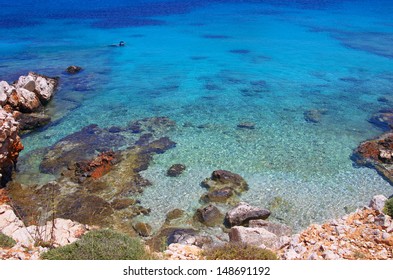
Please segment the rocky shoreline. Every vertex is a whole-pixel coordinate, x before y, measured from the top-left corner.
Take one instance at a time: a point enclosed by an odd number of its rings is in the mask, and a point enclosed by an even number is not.
[[[171,259],[203,259],[203,250],[227,243],[243,243],[272,250],[282,259],[392,259],[393,235],[392,218],[382,212],[386,197],[375,196],[369,206],[322,225],[312,225],[300,233],[294,235],[288,226],[267,220],[271,211],[241,202],[241,194],[248,191],[248,183],[238,174],[225,170],[216,170],[199,185],[207,191],[199,198],[200,206],[192,216],[181,209],[174,209],[168,213],[165,222],[158,231],[153,231],[149,224],[136,221],[136,217],[150,214],[150,210],[142,205],[136,197],[152,184],[139,173],[147,169],[154,157],[176,147],[176,143],[170,139],[171,133],[177,126],[176,122],[166,117],[154,117],[131,121],[126,126],[104,128],[91,124],[74,133],[63,138],[50,147],[36,151],[33,156],[40,159],[39,172],[53,175],[56,179],[46,184],[21,184],[12,180],[19,152],[23,149],[19,134],[24,130],[32,130],[50,121],[50,116],[39,115],[42,108],[49,102],[56,90],[59,80],[31,72],[26,76],[22,76],[11,85],[4,81],[0,82],[0,170],[1,174],[0,203],[0,232],[14,239],[18,243],[10,249],[0,249],[0,259],[38,259],[40,254],[47,250],[44,245],[50,243],[50,247],[63,246],[74,242],[93,227],[111,228],[145,240],[146,244],[162,258]],[[364,142],[354,151],[353,159],[357,164],[375,168],[389,181],[393,183],[393,137],[391,131],[376,139]],[[187,171],[187,167],[179,162],[169,167],[166,173],[168,177],[176,177]],[[374,116],[371,121],[392,128],[391,111],[378,117]],[[320,116],[313,110],[305,115],[306,121],[314,122]],[[243,122],[238,128],[254,129],[254,125]]]

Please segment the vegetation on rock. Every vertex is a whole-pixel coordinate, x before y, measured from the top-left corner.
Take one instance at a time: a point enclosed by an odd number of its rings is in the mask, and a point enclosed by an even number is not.
[[[89,232],[78,241],[66,246],[50,250],[42,255],[42,259],[57,260],[144,260],[153,259],[153,257],[146,249],[143,243],[138,238],[132,238],[127,235],[116,232],[112,230],[97,230]]]
[[[5,235],[1,233],[0,234],[0,248],[10,248],[12,247],[16,244],[15,240],[14,240],[6,235]]]
[[[393,217],[393,197],[389,199],[385,202],[384,210],[385,214],[389,215],[389,216]]]
[[[227,243],[227,244],[204,251],[204,254],[207,260],[277,260],[278,258],[276,254],[271,251],[242,243]]]

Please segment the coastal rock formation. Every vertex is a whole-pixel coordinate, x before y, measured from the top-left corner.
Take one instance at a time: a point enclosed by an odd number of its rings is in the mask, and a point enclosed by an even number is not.
[[[0,232],[14,239],[16,242],[25,247],[30,247],[34,246],[38,243],[50,243],[55,247],[67,245],[75,241],[88,230],[88,227],[72,221],[68,219],[57,219],[48,222],[44,225],[40,226],[34,225],[27,227],[24,224],[17,216],[11,206],[4,204],[0,206]]]
[[[30,113],[37,110],[42,105],[47,104],[52,97],[58,85],[58,78],[53,78],[38,74],[30,71],[27,76],[20,76],[18,80],[13,85],[9,85],[6,81],[0,81],[0,102],[2,106],[8,104],[15,110],[25,113]]]
[[[231,242],[235,242],[242,243],[250,245],[259,246],[259,247],[263,246],[266,248],[275,249],[276,244],[278,241],[278,237],[274,234],[263,228],[252,228],[240,226],[236,226],[231,228],[229,235]]]
[[[269,221],[258,219],[260,220],[250,220],[249,223],[249,227],[254,228],[263,228],[272,233],[273,233],[279,237],[288,236],[292,235],[292,230],[290,227],[283,224],[274,223]]]
[[[393,235],[393,225],[392,218],[372,208],[364,207],[363,209],[359,209],[354,212],[339,219],[320,225],[313,224],[299,234],[293,235],[284,246],[280,249],[279,253],[282,259],[307,259],[311,260],[332,259],[392,259]],[[380,198],[373,197],[373,201],[380,200]],[[375,205],[372,201],[369,205]]]
[[[357,164],[375,168],[376,170],[390,182],[393,183],[393,132],[389,132],[382,135],[376,139],[363,142],[358,147],[354,152],[353,158]]]
[[[226,213],[225,219],[229,226],[239,226],[244,224],[252,220],[262,219],[266,219],[270,216],[271,212],[269,210],[256,207],[254,207],[246,203],[242,202],[237,205],[237,206]]]
[[[41,102],[44,105],[49,102],[58,86],[58,77],[50,77],[38,74],[33,72],[29,72],[27,76],[20,76],[17,82],[13,83],[16,89],[25,89],[31,92],[34,92]]]
[[[18,135],[19,128],[19,124],[15,120],[12,114],[8,113],[0,107],[0,187],[4,187],[11,178],[12,172],[17,161],[19,153],[23,148],[20,138]]]
[[[163,256],[163,258],[171,260],[196,260],[203,259],[202,250],[202,249],[194,245],[186,245],[177,243],[173,243],[168,246],[168,248],[164,251]]]

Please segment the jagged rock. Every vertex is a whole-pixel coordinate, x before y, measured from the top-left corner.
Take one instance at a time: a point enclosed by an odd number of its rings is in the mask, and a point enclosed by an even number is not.
[[[18,156],[20,151],[24,149],[20,139],[18,135],[19,129],[19,124],[10,113],[7,113],[4,109],[0,108],[0,186],[5,186],[7,182],[11,180],[12,172],[17,161]]]
[[[276,235],[270,232],[263,228],[249,228],[241,226],[236,226],[231,228],[229,235],[231,243],[232,242],[246,243],[247,244],[257,246],[264,245],[269,248],[274,249],[279,239]]]
[[[381,110],[377,113],[372,116],[369,120],[370,123],[384,130],[391,130],[393,126],[393,109],[383,109],[385,110]]]
[[[47,104],[52,97],[58,85],[58,78],[49,77],[32,72],[29,72],[27,76],[20,76],[17,82],[14,83],[15,88],[20,89],[25,89],[36,94],[42,104]]]
[[[369,207],[370,207],[375,210],[382,212],[386,201],[388,199],[383,195],[375,195],[370,202]]]
[[[257,220],[250,220],[249,223],[249,227],[256,228],[263,228],[275,234],[279,237],[284,236],[289,236],[292,234],[292,230],[290,227],[283,224],[273,223],[265,220],[261,220],[259,219]]]
[[[147,236],[151,235],[152,229],[152,228],[149,224],[140,222],[138,222],[133,226],[135,230],[139,235],[143,237],[147,237]]]
[[[78,66],[72,65],[66,68],[66,72],[70,74],[74,74],[79,73],[82,69],[83,68]]]
[[[250,220],[263,219],[267,219],[270,215],[271,214],[269,210],[251,206],[247,203],[241,202],[241,203],[237,205],[237,206],[226,213],[225,219],[229,226],[238,226],[246,223],[250,221]]]
[[[213,205],[208,205],[208,206],[197,209],[196,213],[195,214],[195,219],[200,222],[206,225],[207,226],[213,226],[224,223],[223,222],[224,215],[223,217],[223,215],[218,208]]]
[[[24,88],[17,88],[16,90],[12,92],[8,99],[8,103],[14,108],[22,112],[24,112],[29,113],[37,110],[41,105],[41,103],[38,97],[35,93]]]
[[[186,168],[186,166],[182,164],[173,164],[167,171],[167,176],[172,177],[176,177],[182,174],[183,172]]]

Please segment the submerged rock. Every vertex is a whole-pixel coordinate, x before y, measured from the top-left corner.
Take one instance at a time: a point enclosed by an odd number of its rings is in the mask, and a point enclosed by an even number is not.
[[[133,133],[147,132],[159,134],[164,134],[174,129],[176,125],[176,123],[172,120],[166,117],[152,117],[150,118],[146,118],[139,120],[134,121],[129,124],[128,127]]]
[[[201,196],[201,200],[208,203],[209,202],[227,203],[234,204],[236,200],[238,195],[247,190],[248,190],[248,185],[246,181],[239,175],[228,171],[222,170],[217,170],[212,173],[211,177],[206,179],[202,181],[201,186],[208,188],[208,192]]]
[[[384,109],[386,110],[381,110],[377,113],[372,116],[369,120],[370,123],[384,130],[391,130],[393,127],[393,109]]]
[[[20,125],[20,130],[24,133],[29,132],[36,129],[44,126],[50,123],[51,119],[49,116],[41,113],[29,113],[31,114],[23,113],[19,113],[21,114],[17,114],[17,118],[16,118]]]
[[[186,168],[186,166],[182,164],[173,164],[167,171],[167,176],[172,177],[176,177],[182,174],[183,172]]]
[[[231,189],[236,192],[240,193],[248,190],[248,185],[246,181],[239,175],[228,171],[222,170],[217,170],[212,173],[212,174],[210,178],[206,178],[201,184],[205,187],[209,189],[215,189],[220,188],[227,187]]]
[[[243,123],[239,123],[237,126],[238,128],[249,129],[254,129],[255,127],[255,123],[251,122],[241,122]]]
[[[313,110],[308,110],[304,112],[304,118],[307,122],[314,123],[318,123],[321,121],[322,115],[326,114],[327,112],[327,110],[325,109],[311,109]]]
[[[152,229],[152,228],[149,224],[140,222],[138,222],[133,226],[135,230],[139,235],[143,237],[147,237],[147,236],[151,235]]]
[[[48,152],[44,157],[40,165],[40,170],[45,173],[51,173],[55,174],[69,165],[69,163],[81,161],[94,157],[97,151],[104,152],[124,145],[126,142],[124,137],[118,134],[114,134],[100,128],[96,125],[92,124],[83,128],[79,131],[65,137],[52,146]]]
[[[197,210],[194,217],[198,221],[207,226],[211,227],[217,225],[222,224],[224,216],[216,206],[210,204],[204,207],[197,209]]]
[[[237,205],[237,206],[226,213],[225,219],[229,226],[237,226],[242,225],[252,220],[262,219],[262,220],[266,219],[270,216],[271,212],[269,210],[260,208],[258,207],[254,207],[246,203],[242,202],[241,203]]]

